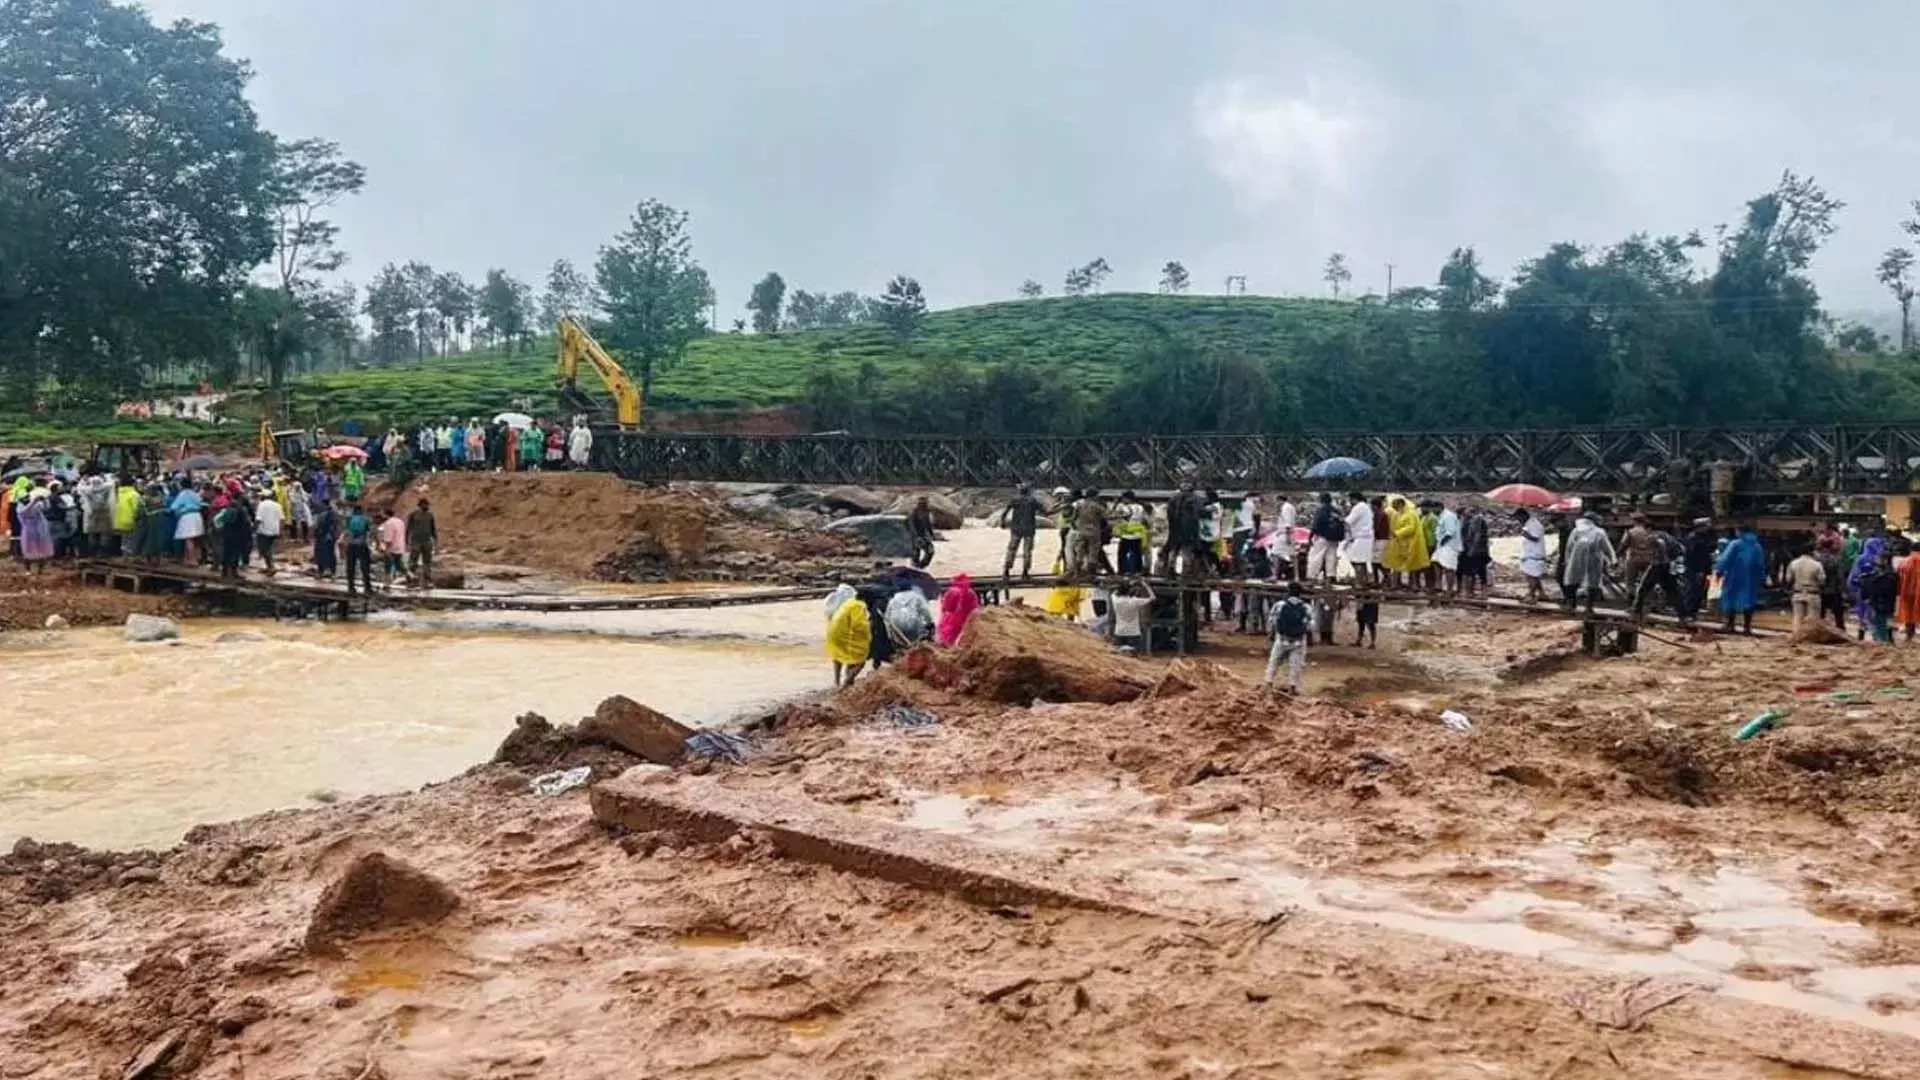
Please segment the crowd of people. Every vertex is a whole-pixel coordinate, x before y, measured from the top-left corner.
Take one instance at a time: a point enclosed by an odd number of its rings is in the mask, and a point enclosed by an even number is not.
[[[236,579],[259,559],[259,571],[270,578],[282,573],[283,542],[311,547],[308,573],[332,580],[344,566],[348,595],[373,591],[376,561],[385,587],[430,588],[437,529],[428,500],[422,499],[408,512],[363,505],[367,469],[349,459],[338,466],[240,468],[222,471],[179,471],[149,478],[89,469],[72,477],[20,475],[0,488],[0,520],[5,522],[9,555],[37,574],[53,561],[83,558],[130,558],[156,565],[163,560],[216,570],[223,578]]]
[[[362,445],[370,469],[381,471],[403,466],[419,471],[473,470],[520,471],[588,468],[595,438],[584,416],[575,416],[570,423],[503,413],[491,421],[452,418],[369,436]]]

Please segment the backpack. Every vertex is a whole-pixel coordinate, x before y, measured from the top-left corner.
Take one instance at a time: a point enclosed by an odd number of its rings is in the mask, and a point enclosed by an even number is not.
[[[1278,605],[1273,617],[1274,636],[1295,639],[1302,638],[1307,634],[1310,618],[1310,612],[1306,603],[1298,597],[1289,596]]]

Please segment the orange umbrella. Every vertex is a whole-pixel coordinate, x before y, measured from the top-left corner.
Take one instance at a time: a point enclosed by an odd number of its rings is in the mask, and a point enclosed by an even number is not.
[[[1491,501],[1510,505],[1540,509],[1547,508],[1560,501],[1561,496],[1537,485],[1516,483],[1500,486],[1486,493],[1485,497]]]

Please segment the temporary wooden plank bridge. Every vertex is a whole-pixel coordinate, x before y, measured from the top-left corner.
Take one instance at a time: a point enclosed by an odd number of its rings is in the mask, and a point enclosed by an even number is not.
[[[380,610],[575,612],[705,609],[823,599],[833,588],[825,585],[694,590],[672,593],[550,593],[449,589],[381,588],[349,596],[341,579],[323,581],[291,573],[269,578],[251,573],[230,580],[208,570],[165,562],[152,565],[133,560],[88,560],[77,565],[80,580],[138,592],[171,591],[192,593],[222,604],[269,606],[276,615],[348,618]],[[1582,622],[1589,649],[1621,648],[1629,652],[1640,628],[1678,628],[1672,616],[1648,613],[1639,617],[1617,606],[1598,606],[1591,612],[1497,596],[1466,597],[1338,584],[1308,590],[1341,597],[1353,603],[1372,601],[1392,605],[1451,608]],[[1117,589],[1130,580],[1142,580],[1158,594],[1177,594],[1182,612],[1190,610],[1195,596],[1216,591],[1272,600],[1285,595],[1286,583],[1266,580],[1170,578],[1127,579],[1112,577],[1073,582],[1055,576],[1009,579],[985,575],[972,578],[973,587],[989,602],[1005,602],[1015,590],[1038,590],[1068,584]],[[936,582],[944,590],[951,579]]]

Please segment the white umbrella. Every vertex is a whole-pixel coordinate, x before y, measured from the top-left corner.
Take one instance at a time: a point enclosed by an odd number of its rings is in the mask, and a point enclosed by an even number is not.
[[[493,418],[493,423],[504,423],[513,428],[524,429],[532,427],[534,422],[532,418],[524,413],[514,412],[502,412]]]

